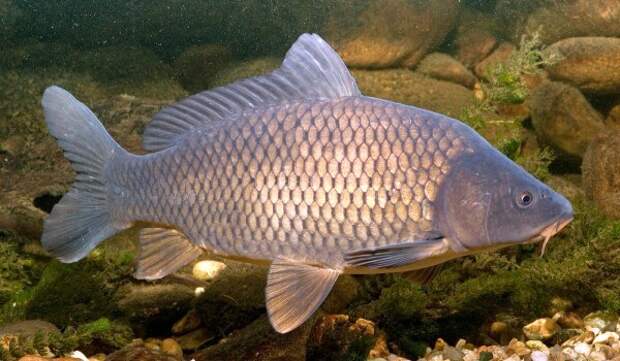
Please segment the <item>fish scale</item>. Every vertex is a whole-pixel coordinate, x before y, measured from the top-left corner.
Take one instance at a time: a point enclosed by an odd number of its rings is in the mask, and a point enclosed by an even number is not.
[[[121,154],[109,173],[109,183],[126,190],[127,196],[112,201],[117,214],[128,211],[124,218],[176,225],[197,244],[216,253],[263,259],[282,257],[337,266],[343,266],[343,253],[349,250],[375,247],[410,239],[432,229],[434,200],[443,177],[449,170],[449,160],[463,150],[465,142],[458,125],[430,112],[416,113],[383,100],[361,97],[291,103],[250,111],[205,131],[189,133],[182,143],[159,153],[141,157]]]

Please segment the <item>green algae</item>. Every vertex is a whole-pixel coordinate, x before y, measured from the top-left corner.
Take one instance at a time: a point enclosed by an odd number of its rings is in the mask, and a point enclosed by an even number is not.
[[[14,294],[0,309],[0,323],[26,319],[42,319],[61,327],[73,326],[119,313],[113,301],[117,285],[129,277],[131,270],[133,257],[125,256],[112,258],[96,252],[88,258],[74,264],[63,264],[57,261],[50,261],[42,272],[39,281],[32,287],[26,288]]]
[[[13,234],[0,232],[0,258],[2,261],[0,264],[0,306],[9,301],[14,294],[19,292],[32,285],[35,280],[40,276],[42,266],[34,257],[23,253],[19,242]]]

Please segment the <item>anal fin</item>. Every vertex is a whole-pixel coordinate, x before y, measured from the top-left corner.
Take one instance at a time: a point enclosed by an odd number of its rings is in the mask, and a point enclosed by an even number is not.
[[[161,228],[143,228],[140,233],[140,253],[137,262],[134,277],[138,279],[153,280],[162,278],[169,274],[174,272],[197,258],[203,251],[201,248],[195,245],[181,232],[175,229]]]
[[[266,290],[266,303],[269,320],[276,331],[280,333],[286,333],[296,328],[306,321],[321,305],[333,287],[341,271],[317,266],[296,263],[285,260],[275,260],[272,264],[269,271]]]

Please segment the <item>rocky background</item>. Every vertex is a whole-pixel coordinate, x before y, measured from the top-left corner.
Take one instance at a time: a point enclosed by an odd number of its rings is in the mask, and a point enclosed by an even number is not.
[[[620,360],[620,220],[620,2],[616,0],[511,0],[235,1],[158,0],[146,1],[0,1],[0,360],[38,361],[44,358],[106,360],[397,360],[423,358],[430,360]],[[137,230],[128,231],[108,241],[80,263],[65,265],[51,259],[38,244],[43,220],[70,185],[74,174],[44,127],[40,99],[44,87],[58,83],[94,109],[115,138],[132,151],[141,153],[141,132],[153,114],[162,107],[189,94],[274,69],[298,34],[309,31],[320,33],[340,52],[364,93],[438,111],[467,122],[511,158],[572,200],[577,219],[551,242],[543,258],[534,245],[454,260],[429,284],[422,286],[398,276],[342,277],[320,312],[302,327],[286,336],[274,333],[266,320],[263,293],[267,269],[228,261],[204,259],[163,280],[143,283],[131,278]]]

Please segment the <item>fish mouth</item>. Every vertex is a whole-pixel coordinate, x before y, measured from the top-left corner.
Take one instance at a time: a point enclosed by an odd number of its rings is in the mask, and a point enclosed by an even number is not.
[[[541,257],[544,255],[547,245],[551,237],[552,237],[558,233],[572,221],[574,217],[571,212],[568,214],[564,214],[559,217],[553,222],[544,228],[542,230],[539,234],[531,239],[528,243],[534,243],[542,241],[541,253]]]

